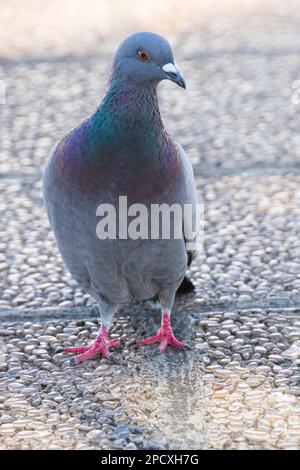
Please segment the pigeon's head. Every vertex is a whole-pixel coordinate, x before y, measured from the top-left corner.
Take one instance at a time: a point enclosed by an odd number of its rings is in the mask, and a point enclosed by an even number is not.
[[[156,34],[148,32],[140,32],[130,36],[123,41],[116,52],[113,63],[113,69],[115,73],[131,82],[137,83],[143,85],[156,84],[162,80],[168,79],[176,83],[181,87],[186,88],[185,82],[182,77],[179,69],[174,61],[173,54],[170,44],[162,37]]]

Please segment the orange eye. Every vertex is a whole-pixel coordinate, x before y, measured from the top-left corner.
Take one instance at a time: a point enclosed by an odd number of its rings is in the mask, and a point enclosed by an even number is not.
[[[141,50],[139,51],[138,52],[138,58],[143,61],[147,61],[149,57],[147,53],[145,51]]]

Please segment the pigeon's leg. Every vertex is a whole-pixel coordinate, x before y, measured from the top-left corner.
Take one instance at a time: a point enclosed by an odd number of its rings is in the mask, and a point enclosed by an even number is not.
[[[159,298],[161,305],[161,312],[162,316],[161,321],[161,326],[156,335],[149,337],[145,339],[139,340],[138,345],[146,345],[156,343],[160,343],[158,348],[158,352],[164,352],[169,344],[171,346],[178,349],[184,350],[186,349],[186,345],[175,337],[171,325],[170,317],[171,315],[171,310],[176,290],[172,295],[168,291],[167,295],[162,293]]]
[[[145,339],[139,340],[138,345],[146,345],[156,343],[160,343],[158,348],[160,353],[166,350],[168,344],[178,349],[184,350],[186,347],[183,342],[179,341],[174,335],[171,325],[170,320],[170,312],[165,310],[162,314],[162,319],[161,326],[156,335],[149,337]]]
[[[101,314],[101,327],[98,335],[96,339],[92,344],[84,346],[74,347],[68,347],[64,349],[64,353],[69,353],[78,354],[70,359],[71,364],[78,364],[86,360],[93,359],[101,355],[106,358],[110,358],[109,347],[116,347],[120,346],[120,340],[118,339],[108,340],[108,332],[110,327],[114,309],[110,308],[106,305],[104,306],[102,302],[99,306]]]

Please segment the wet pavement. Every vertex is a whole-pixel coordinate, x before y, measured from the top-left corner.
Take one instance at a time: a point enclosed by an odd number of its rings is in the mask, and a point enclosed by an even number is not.
[[[113,45],[107,38],[97,52],[26,57],[22,60],[12,57],[0,60],[0,82],[6,84],[6,103],[0,105],[1,136],[0,145],[0,321],[0,448],[87,448],[294,449],[300,446],[300,202],[299,105],[298,101],[299,75],[299,27],[295,17],[257,15],[240,24],[236,19],[178,34],[172,44],[189,88],[184,92],[168,83],[162,84],[160,93],[162,113],[168,128],[186,149],[194,165],[200,197],[205,209],[205,246],[190,270],[196,285],[195,294],[177,299],[173,319],[176,335],[193,346],[194,352],[181,353],[170,349],[164,356],[151,356],[151,347],[138,349],[126,345],[137,335],[154,334],[159,324],[159,312],[153,302],[121,307],[111,334],[123,338],[125,347],[114,355],[122,364],[112,365],[101,359],[72,368],[62,352],[64,346],[87,342],[95,337],[99,326],[94,301],[76,285],[64,268],[46,219],[41,200],[41,171],[53,143],[95,107],[103,91]]]

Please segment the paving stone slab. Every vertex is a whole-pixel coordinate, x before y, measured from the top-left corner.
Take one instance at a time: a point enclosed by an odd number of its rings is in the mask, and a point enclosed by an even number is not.
[[[113,365],[102,358],[72,367],[62,348],[79,343],[86,344],[96,337],[100,322],[93,317],[88,320],[49,320],[42,323],[38,320],[5,323],[0,333],[0,432],[2,449],[73,449],[151,449],[298,449],[300,442],[299,374],[300,354],[300,321],[299,310],[245,310],[226,312],[215,310],[200,313],[195,307],[183,316],[185,300],[180,307],[176,309],[173,319],[175,333],[194,347],[194,352],[183,353],[169,349],[165,355],[153,356],[150,347],[137,350],[128,345],[135,336],[155,331],[159,324],[159,312],[149,305],[144,306],[142,313],[136,308],[118,316],[111,332],[112,337],[121,337],[125,343],[124,350],[113,353],[121,365]]]

